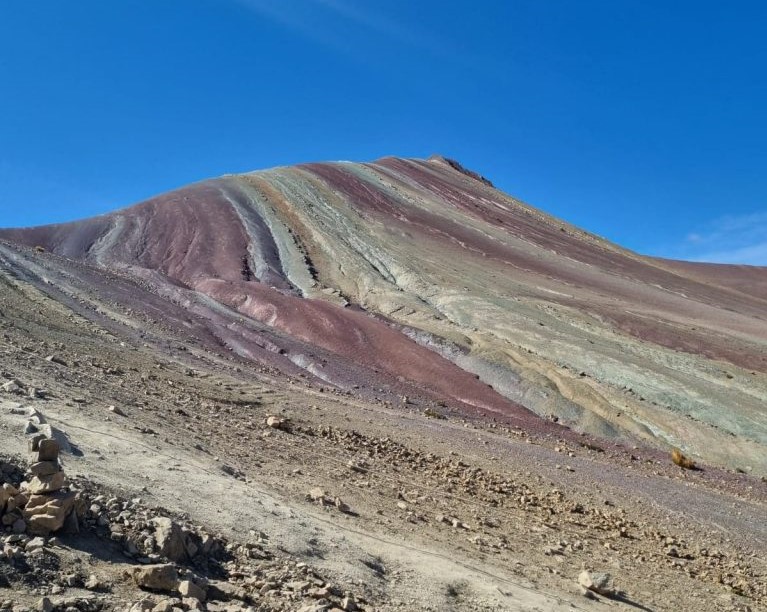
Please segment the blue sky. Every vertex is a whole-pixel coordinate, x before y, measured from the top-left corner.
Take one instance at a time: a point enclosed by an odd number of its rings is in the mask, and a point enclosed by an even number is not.
[[[104,212],[205,177],[310,160],[370,160],[384,155],[427,156],[438,151],[491,178],[499,187],[551,213],[640,252],[674,257],[767,265],[767,2],[592,0],[405,1],[325,0],[80,0],[0,3],[0,226],[29,225],[73,219]]]

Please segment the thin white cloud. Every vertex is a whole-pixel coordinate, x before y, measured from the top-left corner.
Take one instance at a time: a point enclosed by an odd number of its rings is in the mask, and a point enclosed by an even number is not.
[[[767,211],[746,214],[724,216],[701,228],[697,228],[688,234],[682,244],[665,250],[664,256],[679,258],[694,261],[767,266]]]
[[[342,0],[314,0],[319,4],[360,26],[400,42],[430,51],[438,55],[446,53],[447,47],[432,34],[423,30],[390,18],[379,11],[375,11],[368,5],[363,7],[360,3],[352,3]]]
[[[729,250],[704,253],[694,258],[693,261],[724,263],[753,265],[760,266],[767,266],[767,241],[753,245]]]
[[[281,0],[234,0],[235,2],[315,43],[342,52],[358,60],[363,58],[357,47],[373,37],[422,52],[461,67],[476,70],[489,62],[472,56],[468,49],[457,46],[453,40],[447,41],[425,27],[422,22],[416,23],[395,18],[372,5],[344,0],[295,0],[288,2]]]
[[[289,2],[270,0],[235,0],[236,3],[249,9],[261,16],[274,22],[283,27],[293,31],[311,41],[338,51],[349,51],[345,42],[324,28],[318,27],[318,18],[323,15],[318,15],[317,4],[314,0],[295,2]],[[327,12],[320,9],[320,13]]]

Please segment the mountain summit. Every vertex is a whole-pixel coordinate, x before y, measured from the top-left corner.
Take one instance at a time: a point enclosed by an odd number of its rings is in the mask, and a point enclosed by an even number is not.
[[[544,213],[494,188],[489,180],[453,161],[437,155],[427,160],[387,157],[371,163],[310,163],[202,181],[113,213],[77,222],[33,228],[0,230],[0,267],[73,296],[95,286],[132,310],[176,326],[189,326],[189,343],[219,343],[236,356],[322,385],[395,404],[421,396],[465,415],[482,415],[556,435],[569,429],[612,440],[667,449],[679,447],[700,462],[767,473],[767,269],[680,262],[643,257]]]

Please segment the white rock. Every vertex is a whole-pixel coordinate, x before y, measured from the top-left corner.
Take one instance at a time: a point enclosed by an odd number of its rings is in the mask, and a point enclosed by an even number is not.
[[[578,583],[586,589],[604,595],[609,595],[615,592],[612,586],[612,579],[610,573],[596,572],[590,572],[587,570],[583,570],[578,577]]]
[[[19,392],[17,391],[21,390],[20,382],[13,380],[4,383],[2,386],[3,391],[10,393]]]
[[[25,547],[25,551],[29,552],[40,549],[45,547],[45,542],[44,538],[40,537],[34,537],[28,542]]]

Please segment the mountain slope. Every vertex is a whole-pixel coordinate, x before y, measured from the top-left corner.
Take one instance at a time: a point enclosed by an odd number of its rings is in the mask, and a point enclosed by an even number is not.
[[[469,414],[482,414],[555,435],[570,435],[551,421],[602,437],[662,447],[678,446],[702,462],[767,473],[767,269],[683,263],[642,257],[538,211],[493,188],[487,180],[442,157],[425,160],[386,158],[370,164],[340,163],[308,164],[204,181],[114,213],[79,222],[36,228],[0,230],[0,238],[115,272],[179,308],[178,320],[191,311],[209,336],[241,356],[326,385],[394,404],[409,401]],[[0,249],[7,263],[26,270],[42,259],[61,270],[65,285],[67,262],[46,253],[23,253],[10,244]]]

